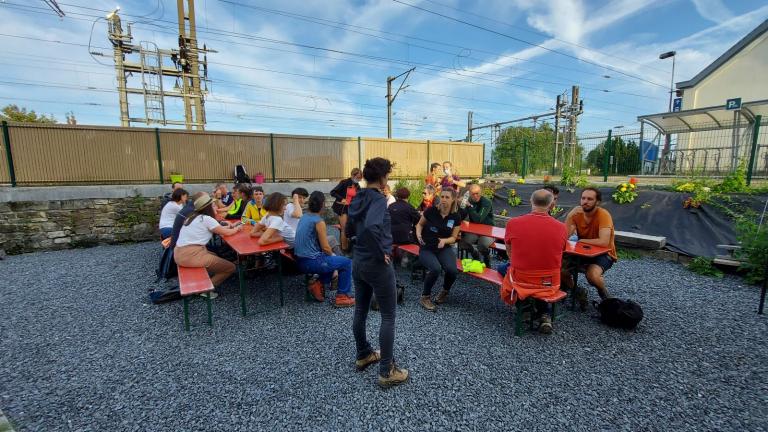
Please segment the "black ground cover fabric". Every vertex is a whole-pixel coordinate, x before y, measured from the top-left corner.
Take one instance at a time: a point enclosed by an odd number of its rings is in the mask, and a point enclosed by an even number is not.
[[[666,237],[668,250],[692,256],[700,256],[713,257],[721,252],[715,246],[719,244],[735,244],[737,240],[733,221],[718,208],[707,204],[698,209],[683,209],[683,202],[690,194],[665,191],[641,190],[633,203],[619,205],[613,202],[612,195],[614,188],[600,188],[603,200],[602,206],[611,213],[616,230]],[[510,217],[522,215],[530,211],[529,199],[532,192],[542,186],[534,184],[504,184],[496,193],[493,202],[495,215],[499,213],[506,208]],[[569,210],[580,203],[580,189],[571,192],[562,187],[557,205],[564,209],[557,218],[563,222]],[[730,200],[761,213],[767,197],[755,195],[733,195]],[[514,188],[522,201],[521,205],[511,208],[507,202],[509,188]]]

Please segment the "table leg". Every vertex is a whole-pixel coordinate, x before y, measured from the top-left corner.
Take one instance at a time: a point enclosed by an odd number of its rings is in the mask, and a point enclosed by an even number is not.
[[[245,286],[243,265],[241,261],[238,256],[238,261],[237,265],[239,284],[239,288],[241,307],[241,312],[243,316],[247,316],[247,310],[245,294]]]
[[[278,253],[278,281],[280,297],[280,303],[281,307],[284,306],[284,300],[283,283],[282,260],[282,255]]]

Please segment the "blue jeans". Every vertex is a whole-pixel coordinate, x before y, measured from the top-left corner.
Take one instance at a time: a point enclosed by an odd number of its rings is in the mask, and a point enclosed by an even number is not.
[[[297,264],[300,271],[306,273],[319,274],[322,282],[325,284],[329,283],[335,270],[338,270],[338,294],[351,295],[352,277],[351,273],[352,267],[352,260],[346,257],[340,256],[330,256],[324,254],[316,258],[297,257]]]
[[[163,240],[171,236],[173,231],[173,228],[171,227],[165,227],[167,228],[162,228],[159,230],[161,237],[162,241]]]
[[[510,267],[510,263],[508,262],[500,264],[499,263],[496,267],[497,272],[501,274],[503,276],[505,276],[507,272],[509,267]]]

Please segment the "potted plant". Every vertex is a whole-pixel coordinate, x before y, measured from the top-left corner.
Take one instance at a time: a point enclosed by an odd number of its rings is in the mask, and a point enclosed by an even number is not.
[[[265,177],[263,173],[261,172],[259,172],[254,175],[253,179],[255,183],[260,184],[264,183]]]
[[[171,172],[170,175],[170,179],[171,183],[183,183],[184,179],[183,175],[177,172]]]

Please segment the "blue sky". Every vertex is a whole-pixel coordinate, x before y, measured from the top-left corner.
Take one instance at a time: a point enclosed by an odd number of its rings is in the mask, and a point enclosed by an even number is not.
[[[209,55],[210,93],[207,100],[208,129],[341,136],[386,137],[386,77],[417,67],[394,104],[394,137],[429,139],[464,139],[468,112],[473,110],[476,124],[493,123],[550,111],[557,95],[579,84],[585,108],[579,127],[584,132],[603,130],[620,125],[636,127],[636,116],[666,111],[671,62],[658,60],[658,53],[677,50],[676,82],[689,79],[768,17],[768,7],[763,0],[627,0],[609,1],[557,0],[498,0],[476,1],[434,0],[305,0],[301,1],[197,0],[198,40],[219,52]],[[0,105],[14,103],[64,119],[65,113],[73,110],[80,124],[119,125],[116,85],[104,16],[117,5],[114,0],[58,0],[67,17],[59,19],[42,1],[2,0],[0,8]],[[172,0],[119,1],[123,22],[133,21],[134,42],[147,39],[164,48],[177,47],[176,2]],[[168,117],[182,118],[180,101],[168,101]],[[139,99],[131,99],[131,115],[143,114]],[[89,50],[106,55],[89,56]]]

